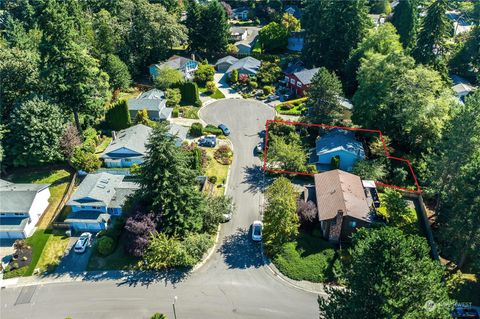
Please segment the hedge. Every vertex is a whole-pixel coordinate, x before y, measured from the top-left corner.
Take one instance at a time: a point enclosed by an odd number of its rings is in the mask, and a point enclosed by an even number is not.
[[[115,104],[107,111],[105,118],[108,125],[111,129],[115,130],[119,130],[127,128],[131,125],[131,121],[130,114],[128,108],[127,102],[125,100],[121,100]]]
[[[203,134],[206,134],[221,135],[223,134],[223,131],[217,127],[214,126],[209,124],[203,130]]]
[[[194,82],[185,82],[181,87],[182,102],[196,106],[199,105],[201,106],[201,104],[199,96],[199,92],[197,84]]]
[[[194,137],[198,137],[202,135],[203,133],[203,125],[200,123],[193,123],[190,128],[189,133],[191,135]]]

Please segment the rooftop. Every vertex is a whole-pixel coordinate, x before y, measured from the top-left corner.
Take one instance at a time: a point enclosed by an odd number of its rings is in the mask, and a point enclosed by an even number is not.
[[[320,138],[316,142],[316,151],[317,155],[321,155],[330,153],[334,151],[340,150],[357,155],[357,156],[364,157],[365,155],[364,149],[362,143],[356,140],[353,132],[347,130],[337,129],[332,129],[330,132]]]
[[[228,68],[227,73],[229,73],[235,69],[237,70],[240,69],[245,69],[253,73],[256,73],[260,67],[261,63],[260,61],[252,57],[246,57],[237,61]]]
[[[148,111],[160,111],[166,107],[166,98],[164,92],[157,89],[153,89],[146,92],[141,93],[138,97],[134,98],[128,100],[128,109],[131,110],[137,110],[137,111],[145,109]]]
[[[113,156],[113,153],[110,157],[109,153],[116,151],[120,149],[125,148],[135,152],[141,155],[145,155],[146,151],[145,145],[152,130],[153,129],[142,124],[138,124],[136,125],[120,131],[116,134],[116,138],[112,141],[100,156],[102,158],[109,158]]]
[[[294,73],[294,74],[298,79],[301,82],[305,85],[306,85],[310,84],[315,74],[318,72],[319,68],[315,68],[313,69],[307,69],[297,72]]]
[[[21,184],[13,183],[0,179],[0,212],[7,213],[28,213],[38,192],[42,191],[50,186],[50,184]]]
[[[318,209],[319,220],[326,220],[335,218],[339,210],[342,210],[345,215],[351,216],[361,220],[371,221],[371,211],[368,205],[362,182],[359,176],[340,170],[333,170],[314,175],[316,196]]]

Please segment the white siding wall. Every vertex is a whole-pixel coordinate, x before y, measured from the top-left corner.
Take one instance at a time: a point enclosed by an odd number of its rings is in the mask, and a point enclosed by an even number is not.
[[[40,218],[44,213],[48,207],[49,203],[50,194],[49,187],[37,193],[35,198],[29,211],[30,221],[26,226],[24,230],[25,237],[28,237],[32,235],[35,229],[37,223]]]

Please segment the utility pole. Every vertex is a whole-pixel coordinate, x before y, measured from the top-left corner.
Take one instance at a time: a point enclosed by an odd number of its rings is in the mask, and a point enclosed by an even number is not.
[[[177,319],[176,312],[175,304],[178,298],[176,297],[178,296],[174,296],[174,299],[172,304],[173,308],[174,315],[174,319]]]

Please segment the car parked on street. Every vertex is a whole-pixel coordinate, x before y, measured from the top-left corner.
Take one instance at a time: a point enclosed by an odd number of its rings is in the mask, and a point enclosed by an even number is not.
[[[251,227],[252,229],[252,240],[257,242],[262,240],[262,235],[263,223],[260,221],[257,220],[253,222]]]
[[[230,131],[226,125],[222,124],[221,124],[217,127],[222,130],[223,134],[226,136],[230,135]]]
[[[88,246],[90,246],[92,235],[91,233],[85,232],[86,233],[82,233],[76,243],[75,242],[74,251],[77,253],[84,253],[86,250]]]

